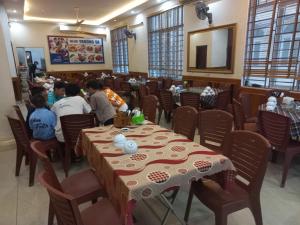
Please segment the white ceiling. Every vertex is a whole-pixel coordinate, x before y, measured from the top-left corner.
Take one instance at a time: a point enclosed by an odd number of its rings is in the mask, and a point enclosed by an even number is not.
[[[75,14],[74,7],[79,7],[79,19],[84,19],[86,24],[91,24],[101,20],[102,21],[106,20],[105,23],[109,23],[116,19],[120,20],[125,17],[138,13],[148,8],[166,1],[167,0],[24,0],[2,0],[7,11],[10,20],[18,19],[19,21],[25,14],[25,19],[29,18],[38,21],[42,21],[45,19],[52,19],[55,23],[65,20],[65,22],[75,22],[76,17]],[[135,4],[135,7],[128,9],[129,4]],[[24,4],[29,10],[24,13]],[[13,11],[17,9],[17,13]],[[123,11],[125,7],[127,10]],[[134,13],[130,12],[134,10]],[[113,15],[109,14],[113,13]]]

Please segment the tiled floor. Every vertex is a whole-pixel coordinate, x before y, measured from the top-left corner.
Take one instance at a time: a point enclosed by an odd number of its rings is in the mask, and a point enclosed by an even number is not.
[[[47,225],[48,196],[46,192],[37,181],[33,187],[28,187],[28,167],[22,166],[19,178],[14,176],[15,158],[15,150],[3,151],[0,150],[0,225]],[[264,225],[300,225],[300,159],[298,158],[294,163],[289,173],[286,187],[283,189],[279,187],[279,183],[281,176],[281,168],[280,164],[269,164],[261,194],[262,206]],[[152,213],[141,201],[136,208],[135,215],[139,225],[153,225],[160,224],[159,218],[164,212],[164,207],[156,199],[148,202],[154,209],[155,213]],[[198,201],[194,198],[189,225],[214,225],[214,215]],[[245,209],[229,216],[228,221],[228,225],[254,225],[254,221],[249,210]],[[183,216],[185,209],[187,197],[187,193],[182,191],[179,195],[175,203],[175,207],[179,215]],[[71,172],[73,173],[87,166],[86,162],[81,164],[73,166]],[[61,165],[58,161],[55,165],[58,176],[62,178],[63,174]],[[167,224],[171,225],[179,224],[174,216],[170,216]],[[194,140],[199,141],[199,135]],[[40,163],[37,170],[41,169]],[[166,124],[163,120],[161,124]]]

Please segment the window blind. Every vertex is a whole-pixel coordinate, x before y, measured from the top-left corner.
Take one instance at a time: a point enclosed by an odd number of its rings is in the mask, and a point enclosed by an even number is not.
[[[299,82],[300,78],[299,73],[300,27],[300,19],[299,15],[300,5],[300,0],[250,0],[247,36],[244,70],[244,77],[243,82],[245,86],[252,86],[268,88],[275,88],[293,90],[299,90]]]
[[[126,26],[111,31],[111,42],[112,50],[113,68],[113,72],[117,73],[121,73],[128,74],[128,45],[127,38],[125,34]]]
[[[148,53],[149,71],[149,75],[153,77],[168,77],[174,79],[182,79],[183,63],[183,8],[184,7],[180,6],[164,12],[157,15],[152,16],[148,18]]]

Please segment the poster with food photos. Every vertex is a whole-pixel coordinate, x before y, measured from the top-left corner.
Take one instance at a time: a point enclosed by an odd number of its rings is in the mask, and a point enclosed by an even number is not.
[[[51,64],[103,64],[104,62],[103,39],[80,38],[76,37],[56,36],[48,36],[48,41],[50,57]]]

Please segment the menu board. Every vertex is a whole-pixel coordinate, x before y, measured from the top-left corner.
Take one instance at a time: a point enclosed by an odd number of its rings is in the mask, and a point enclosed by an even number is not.
[[[50,57],[51,64],[103,64],[104,62],[103,39],[93,39],[73,37],[59,36],[48,36],[48,41]]]

